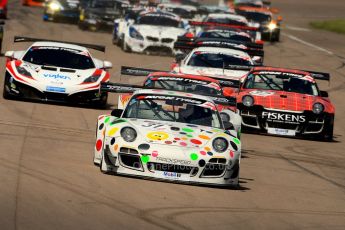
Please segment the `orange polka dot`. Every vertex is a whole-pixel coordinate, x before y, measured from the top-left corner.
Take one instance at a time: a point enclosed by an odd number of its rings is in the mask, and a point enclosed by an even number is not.
[[[187,140],[189,138],[184,137],[180,138],[183,140]]]
[[[206,140],[209,140],[211,138],[205,135],[199,135],[199,138]]]
[[[117,143],[114,147],[114,150],[117,151],[118,149],[118,145]]]
[[[212,150],[208,147],[205,147],[206,152],[207,151],[208,151]]]

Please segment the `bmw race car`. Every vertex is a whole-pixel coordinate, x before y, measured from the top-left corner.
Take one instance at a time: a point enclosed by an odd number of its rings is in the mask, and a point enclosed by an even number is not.
[[[118,109],[124,109],[133,92],[141,88],[148,89],[162,89],[171,90],[207,96],[213,99],[221,116],[223,121],[228,121],[233,125],[238,137],[240,139],[241,121],[241,117],[237,110],[235,98],[233,97],[234,91],[230,86],[234,87],[233,82],[222,79],[218,80],[218,79],[195,75],[181,74],[157,70],[128,67],[121,67],[121,74],[129,76],[145,76],[146,78],[142,86],[116,84],[120,88],[127,89],[129,93],[123,93],[118,96]]]
[[[197,7],[189,5],[176,4],[166,3],[162,3],[157,6],[157,7],[162,10],[173,13],[184,19],[193,20],[197,20],[198,18],[197,19],[198,14]]]
[[[112,114],[99,116],[97,123],[96,145],[94,151],[94,164],[99,165],[102,172],[124,175],[194,184],[201,184],[221,186],[238,186],[239,180],[241,149],[241,143],[239,139],[233,136],[227,130],[230,124],[222,121],[213,101],[207,97],[186,93],[156,89],[135,91],[124,110],[113,110]],[[106,85],[106,90],[111,90],[111,85]]]
[[[79,8],[82,4],[86,2],[88,0],[48,0],[44,3],[44,7],[43,20],[46,21],[67,21],[76,23],[78,21],[80,12]]]
[[[110,76],[106,70],[112,67],[111,63],[106,61],[102,61],[92,57],[90,53],[86,47],[105,52],[105,47],[101,46],[93,45],[63,42],[22,37],[15,37],[15,42],[34,42],[27,50],[19,51],[7,51],[5,55],[7,59],[3,97],[6,99],[26,99],[55,102],[61,102],[86,104],[103,107],[107,104],[107,93],[100,93],[100,83],[109,81]]]
[[[152,54],[174,54],[174,43],[177,39],[177,37],[183,35],[188,30],[188,23],[176,15],[171,13],[157,10],[159,11],[139,11],[134,20],[127,17],[124,19],[120,19],[115,21],[113,36],[113,43],[121,45],[122,49],[127,52],[134,52]]]
[[[266,133],[274,135],[320,138],[327,140],[332,140],[333,136],[333,132],[335,109],[328,97],[328,93],[318,89],[315,79],[330,80],[329,74],[308,71],[304,71],[269,67],[255,67],[241,81],[243,82],[237,95],[237,105],[242,117],[242,129],[248,131]]]

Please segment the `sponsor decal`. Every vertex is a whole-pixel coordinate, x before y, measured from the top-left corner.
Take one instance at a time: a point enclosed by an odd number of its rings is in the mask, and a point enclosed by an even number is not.
[[[163,174],[163,176],[168,177],[172,177],[177,178],[181,177],[181,174],[180,173],[172,172],[168,172],[164,171]]]
[[[302,123],[306,121],[306,117],[305,115],[293,114],[288,114],[284,113],[274,112],[263,111],[262,113],[262,117],[267,119],[267,121],[270,121],[280,123],[286,123],[297,124]]]
[[[208,82],[192,79],[185,78],[169,77],[158,77],[157,80],[166,81],[182,81],[190,83],[201,84],[203,85],[208,83]]]
[[[140,96],[137,98],[138,100],[143,99],[150,99],[167,100],[171,100],[178,101],[186,103],[196,104],[199,105],[206,101],[203,101],[189,98],[179,97],[172,96],[158,95],[148,95],[143,98]]]
[[[81,50],[73,49],[62,47],[45,46],[44,46],[34,46],[30,48],[30,52],[31,51],[39,49],[55,50],[60,50],[74,53],[78,53],[78,54],[82,52]]]
[[[261,96],[265,97],[266,96],[270,96],[274,94],[274,92],[264,91],[258,90],[254,90],[256,91],[252,91],[248,93],[255,96]]]
[[[46,89],[47,91],[54,92],[64,93],[66,90],[65,88],[59,87],[47,86]]]
[[[157,162],[158,161],[167,163],[172,164],[188,165],[191,165],[191,161],[187,160],[175,159],[170,158],[158,157],[160,156],[156,157]]]
[[[260,71],[258,72],[253,73],[256,74],[260,74],[275,75],[279,75],[293,77],[303,77],[306,75],[300,74],[286,72],[274,71]]]
[[[59,79],[66,80],[71,80],[71,79],[70,77],[58,74],[43,74],[44,77],[47,78]]]

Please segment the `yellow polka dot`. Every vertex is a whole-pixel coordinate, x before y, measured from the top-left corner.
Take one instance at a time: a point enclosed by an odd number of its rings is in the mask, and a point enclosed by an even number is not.
[[[114,127],[116,128],[112,128],[108,133],[108,136],[112,136],[120,129],[118,127]]]
[[[205,147],[206,152],[207,151],[208,151],[212,150],[208,147]]]

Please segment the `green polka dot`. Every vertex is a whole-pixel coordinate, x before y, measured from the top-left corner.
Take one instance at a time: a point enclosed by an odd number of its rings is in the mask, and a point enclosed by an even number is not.
[[[190,157],[192,160],[197,160],[198,159],[198,155],[196,153],[192,153],[191,152]]]
[[[236,144],[240,144],[240,140],[238,138],[234,138],[233,140]]]
[[[181,129],[185,132],[193,132],[195,130],[188,128],[183,128]]]
[[[148,155],[142,155],[141,158],[142,162],[145,164],[149,162],[150,158]]]
[[[108,117],[105,119],[105,123],[108,123],[110,119],[110,117]]]
[[[114,125],[119,123],[126,122],[126,120],[124,119],[118,119],[114,121],[109,125]]]
[[[192,138],[194,136],[190,134],[187,134],[187,138],[188,137]]]

